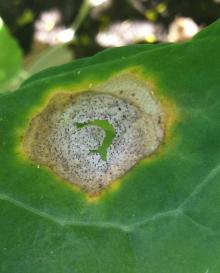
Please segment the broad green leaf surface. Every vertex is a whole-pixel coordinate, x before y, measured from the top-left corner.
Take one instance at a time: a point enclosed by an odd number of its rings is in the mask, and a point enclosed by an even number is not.
[[[22,63],[22,54],[20,49],[17,43],[13,37],[11,35],[1,19],[0,17],[0,94],[4,90],[9,88],[12,82],[19,73],[21,69]]]
[[[17,91],[0,97],[0,252],[0,273],[116,273],[219,273],[220,267],[220,111],[219,103],[220,99],[220,35],[220,22],[218,21],[189,42],[180,44],[172,44],[138,51],[138,47],[124,47],[126,58],[120,58],[123,48],[109,50],[87,59],[62,67],[43,72],[25,84]],[[161,103],[170,102],[174,107],[168,113],[177,117],[173,122],[163,144],[154,155],[138,164],[116,183],[96,199],[90,199],[83,193],[65,183],[46,168],[35,164],[23,157],[19,148],[24,131],[36,111],[42,108],[49,96],[58,90],[74,92],[78,90],[86,90],[93,86],[126,71],[134,74],[153,84],[155,94]]]

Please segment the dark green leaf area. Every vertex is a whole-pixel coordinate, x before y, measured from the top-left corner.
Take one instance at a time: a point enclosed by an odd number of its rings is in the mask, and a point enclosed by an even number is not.
[[[7,201],[0,201],[3,208],[0,213],[1,219],[5,223],[1,227],[2,231],[0,235],[1,243],[0,255],[1,259],[0,268],[2,273],[9,272],[23,273],[24,272],[42,273],[51,272],[55,273],[66,272],[89,272],[89,270],[96,273],[102,272],[113,273],[116,269],[123,273],[153,272],[170,273],[201,272],[207,272],[203,269],[212,268],[220,254],[218,246],[220,242],[219,236],[214,232],[201,225],[197,224],[189,216],[176,213],[164,216],[160,220],[146,222],[134,228],[126,229],[125,227],[109,225],[79,225],[79,223],[57,223],[34,213],[29,209],[20,207]],[[5,238],[4,233],[10,233],[11,237]],[[11,259],[16,256],[16,261]],[[218,272],[213,269],[211,272]]]

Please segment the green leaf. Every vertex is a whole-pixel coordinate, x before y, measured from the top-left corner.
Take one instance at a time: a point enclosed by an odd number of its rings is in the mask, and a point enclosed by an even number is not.
[[[116,135],[114,128],[108,121],[104,120],[93,120],[86,123],[76,123],[76,125],[78,128],[82,128],[89,125],[96,126],[100,128],[104,131],[105,135],[103,140],[99,147],[95,150],[91,150],[90,153],[96,153],[100,154],[102,160],[106,161],[107,157],[107,151]]]
[[[1,19],[0,17],[0,92],[2,92],[5,90],[10,89],[11,85],[16,78],[19,74],[21,70],[22,64],[22,53],[16,41],[11,35]]]
[[[220,20],[203,31],[190,41],[185,43],[160,46],[143,47],[140,51],[136,46],[108,50],[90,58],[42,72],[28,81],[17,91],[0,97],[0,257],[0,273],[61,273],[115,273],[219,273],[220,267],[220,147],[220,94],[219,90],[220,82],[220,35]],[[84,192],[66,182],[47,167],[38,164],[28,159],[22,148],[23,138],[32,119],[44,110],[50,99],[55,94],[65,93],[78,94],[85,91],[96,91],[100,85],[105,93],[105,83],[123,75],[129,75],[138,79],[151,88],[154,95],[162,105],[166,115],[164,140],[156,152],[139,162],[131,169],[95,198],[88,197]],[[108,93],[118,86],[112,85]],[[145,102],[145,93],[141,99]]]

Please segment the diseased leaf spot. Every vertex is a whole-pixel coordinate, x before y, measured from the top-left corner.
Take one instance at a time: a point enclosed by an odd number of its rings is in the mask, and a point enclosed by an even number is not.
[[[98,90],[84,92],[76,95],[69,93],[63,93],[55,94],[43,111],[34,118],[32,120],[24,137],[23,146],[24,150],[30,159],[41,165],[45,165],[52,169],[55,173],[63,179],[79,186],[90,195],[94,195],[106,187],[112,182],[124,174],[142,158],[153,153],[159,147],[164,135],[164,115],[161,106],[154,98],[151,92],[143,85],[133,79],[125,78],[125,81],[120,82],[121,87],[110,83],[103,87],[105,93]],[[110,92],[107,88],[111,87]]]

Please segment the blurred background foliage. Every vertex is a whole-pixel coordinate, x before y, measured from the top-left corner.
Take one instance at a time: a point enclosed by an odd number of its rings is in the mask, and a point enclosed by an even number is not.
[[[62,64],[74,59],[93,55],[97,52],[105,48],[137,43],[181,42],[190,38],[194,35],[202,28],[208,25],[220,17],[220,0],[99,0],[0,0],[0,91],[8,89],[12,90],[19,85],[20,82],[32,74],[50,66]],[[22,58],[21,51],[24,53]]]

